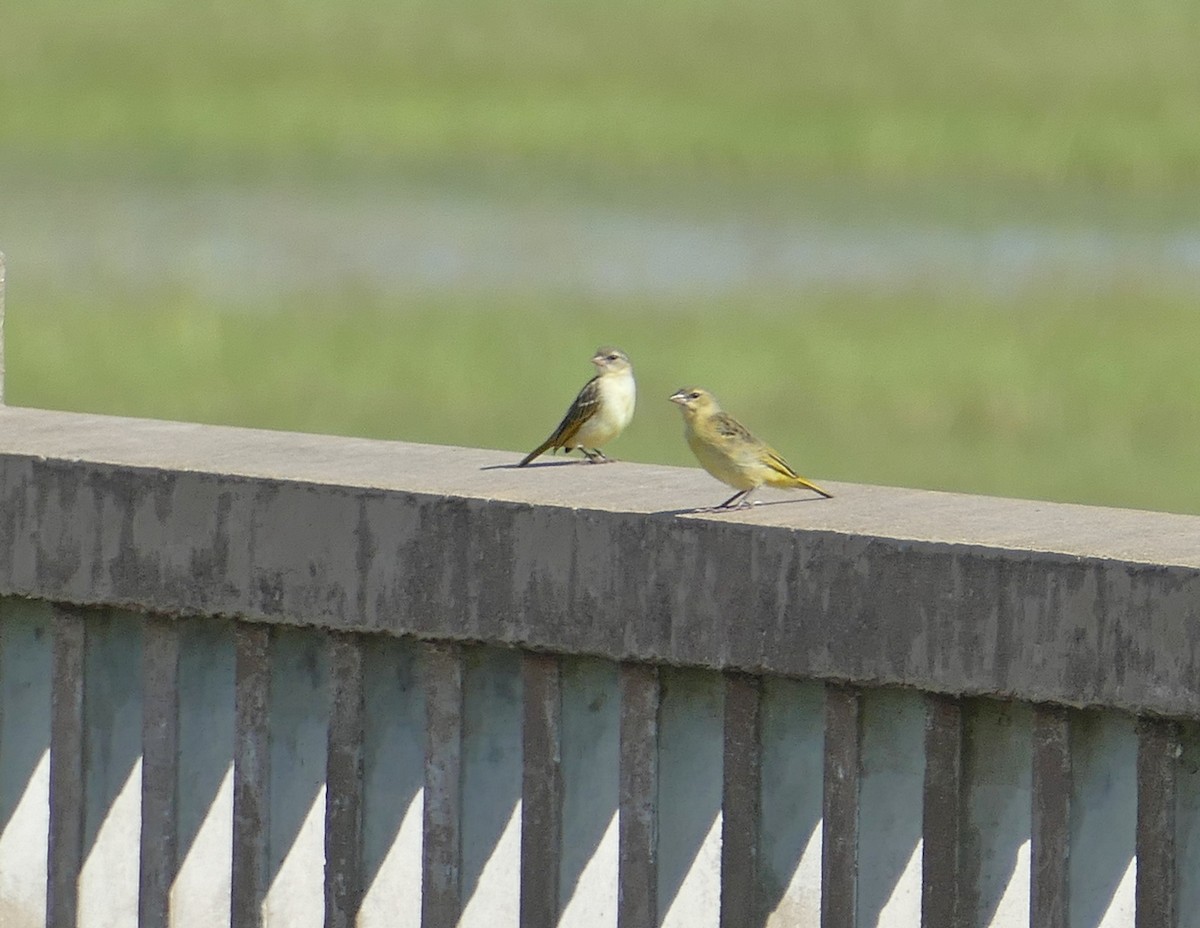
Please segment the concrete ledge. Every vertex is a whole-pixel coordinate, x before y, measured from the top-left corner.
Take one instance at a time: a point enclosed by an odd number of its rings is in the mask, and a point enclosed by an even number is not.
[[[7,408],[0,411],[0,594],[83,604],[116,605],[170,615],[226,615],[254,620],[534,647],[564,653],[913,687],[950,694],[984,694],[1184,716],[1200,716],[1200,518],[821,482],[838,495],[829,501],[777,495],[753,511],[713,516],[684,512],[723,499],[722,487],[698,470],[627,464],[597,467],[559,462],[517,470],[515,453],[270,432]]]

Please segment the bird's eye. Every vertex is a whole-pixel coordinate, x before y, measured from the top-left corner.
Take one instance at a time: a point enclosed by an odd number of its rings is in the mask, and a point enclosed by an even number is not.
[[[689,394],[689,399],[697,399],[700,397],[700,393],[698,391],[694,391]]]
[[[607,356],[607,360],[612,361],[618,360],[618,356],[615,354],[610,354]]]

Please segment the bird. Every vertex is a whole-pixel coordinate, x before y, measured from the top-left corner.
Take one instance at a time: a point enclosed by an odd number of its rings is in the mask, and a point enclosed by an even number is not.
[[[723,410],[711,392],[699,387],[684,387],[668,398],[680,406],[684,421],[684,437],[700,463],[710,474],[738,491],[714,509],[736,509],[750,505],[748,498],[753,491],[763,485],[781,488],[803,488],[811,490],[826,498],[831,498],[832,494],[802,477],[771,447],[748,431],[743,425]]]
[[[548,438],[521,460],[518,466],[525,466],[548,449],[570,451],[579,448],[590,463],[606,463],[611,460],[600,450],[601,446],[616,438],[629,424],[633,416],[636,397],[636,387],[631,363],[626,353],[616,347],[604,346],[597,350],[591,360],[598,372],[582,388],[558,426]]]

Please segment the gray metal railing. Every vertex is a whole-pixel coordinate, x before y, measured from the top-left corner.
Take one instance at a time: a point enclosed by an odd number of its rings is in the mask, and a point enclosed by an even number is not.
[[[690,514],[720,490],[700,471],[633,465],[512,468],[513,454],[4,408],[0,420],[0,925],[24,925],[699,926],[1198,926],[1200,918],[1200,518],[835,484],[831,502],[775,499],[746,513]]]

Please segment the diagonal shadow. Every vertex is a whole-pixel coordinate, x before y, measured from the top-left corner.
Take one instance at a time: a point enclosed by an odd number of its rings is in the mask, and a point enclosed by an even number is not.
[[[618,812],[619,798],[619,702],[616,664],[603,660],[577,659],[564,662],[562,676],[562,737],[561,741],[563,796],[559,897],[560,911],[565,913],[578,892],[582,894],[576,904],[593,909],[616,901],[608,898],[616,886],[580,886],[584,871],[595,857],[601,842]],[[612,850],[612,868],[615,873],[616,846]],[[598,892],[604,899],[594,898]]]
[[[33,774],[50,749],[52,640],[49,611],[44,605],[21,600],[3,599],[0,603],[0,761],[0,836],[6,830],[31,784]]]
[[[714,862],[699,859],[720,812],[722,802],[723,740],[723,681],[719,674],[663,668],[660,674],[661,695],[659,720],[658,901],[660,922],[665,924],[685,881],[697,865],[706,866]],[[707,874],[697,873],[699,879],[704,880]]]
[[[418,926],[420,921],[422,813],[419,797],[424,784],[425,697],[419,674],[417,648],[414,642],[382,636],[364,636],[363,690],[365,710],[363,756],[363,898],[360,919],[397,926]]]
[[[1071,735],[1073,791],[1071,817],[1070,856],[1071,918],[1073,923],[1082,926],[1100,926],[1110,912],[1121,885],[1131,873],[1137,824],[1137,738],[1133,718],[1110,713],[1084,711],[1072,714]],[[1132,919],[1132,898],[1127,898],[1131,910],[1123,914]]]
[[[923,695],[909,690],[870,690],[863,697],[862,776],[860,783],[860,819],[859,872],[870,877],[859,881],[858,918],[863,925],[883,924],[886,910],[889,922],[906,912],[919,921],[920,889],[910,895],[895,896],[904,877],[913,867],[922,836],[925,706]]]
[[[819,922],[821,863],[820,832],[823,803],[824,728],[824,689],[821,684],[767,677],[764,684],[762,725],[760,875],[763,910],[757,925],[763,925],[773,914],[782,924],[815,925]]]
[[[328,728],[328,668],[325,636],[312,630],[277,627],[272,630],[270,658],[271,670],[270,695],[270,779],[267,896],[270,900],[272,885],[281,874],[304,824],[325,784]],[[299,905],[298,899],[290,897],[278,899],[281,907]],[[320,899],[321,888],[314,887],[311,894]]]
[[[522,698],[520,653],[495,648],[477,647],[464,650],[464,712],[462,768],[462,904],[465,915],[489,865],[506,867],[515,876],[519,870],[519,842],[509,850],[513,852],[505,859],[497,858],[497,847],[518,807],[522,785]],[[508,899],[515,913],[516,897]]]
[[[964,882],[971,894],[963,903],[970,923],[986,925],[1007,917],[1018,917],[1028,912],[1028,892],[1017,898],[1009,895],[1024,850],[1026,867],[1030,832],[1031,786],[1031,714],[1029,706],[989,700],[971,700],[966,719],[964,777],[967,784],[966,806],[967,820],[963,854]]]
[[[232,624],[224,621],[188,620],[180,628],[179,691],[179,743],[177,809],[178,847],[176,875],[186,859],[208,817],[216,812],[214,803],[223,782],[232,769],[235,721],[234,711],[235,663]]]
[[[585,465],[589,463],[585,460],[571,459],[555,459],[551,460],[536,460],[523,467],[517,463],[486,465],[478,468],[482,471],[502,469],[511,470],[523,469],[528,471],[543,468]]]
[[[107,610],[98,610],[88,615],[84,664],[84,820],[82,856],[85,872],[103,826],[141,756],[142,744],[142,652],[141,619],[135,615]]]

